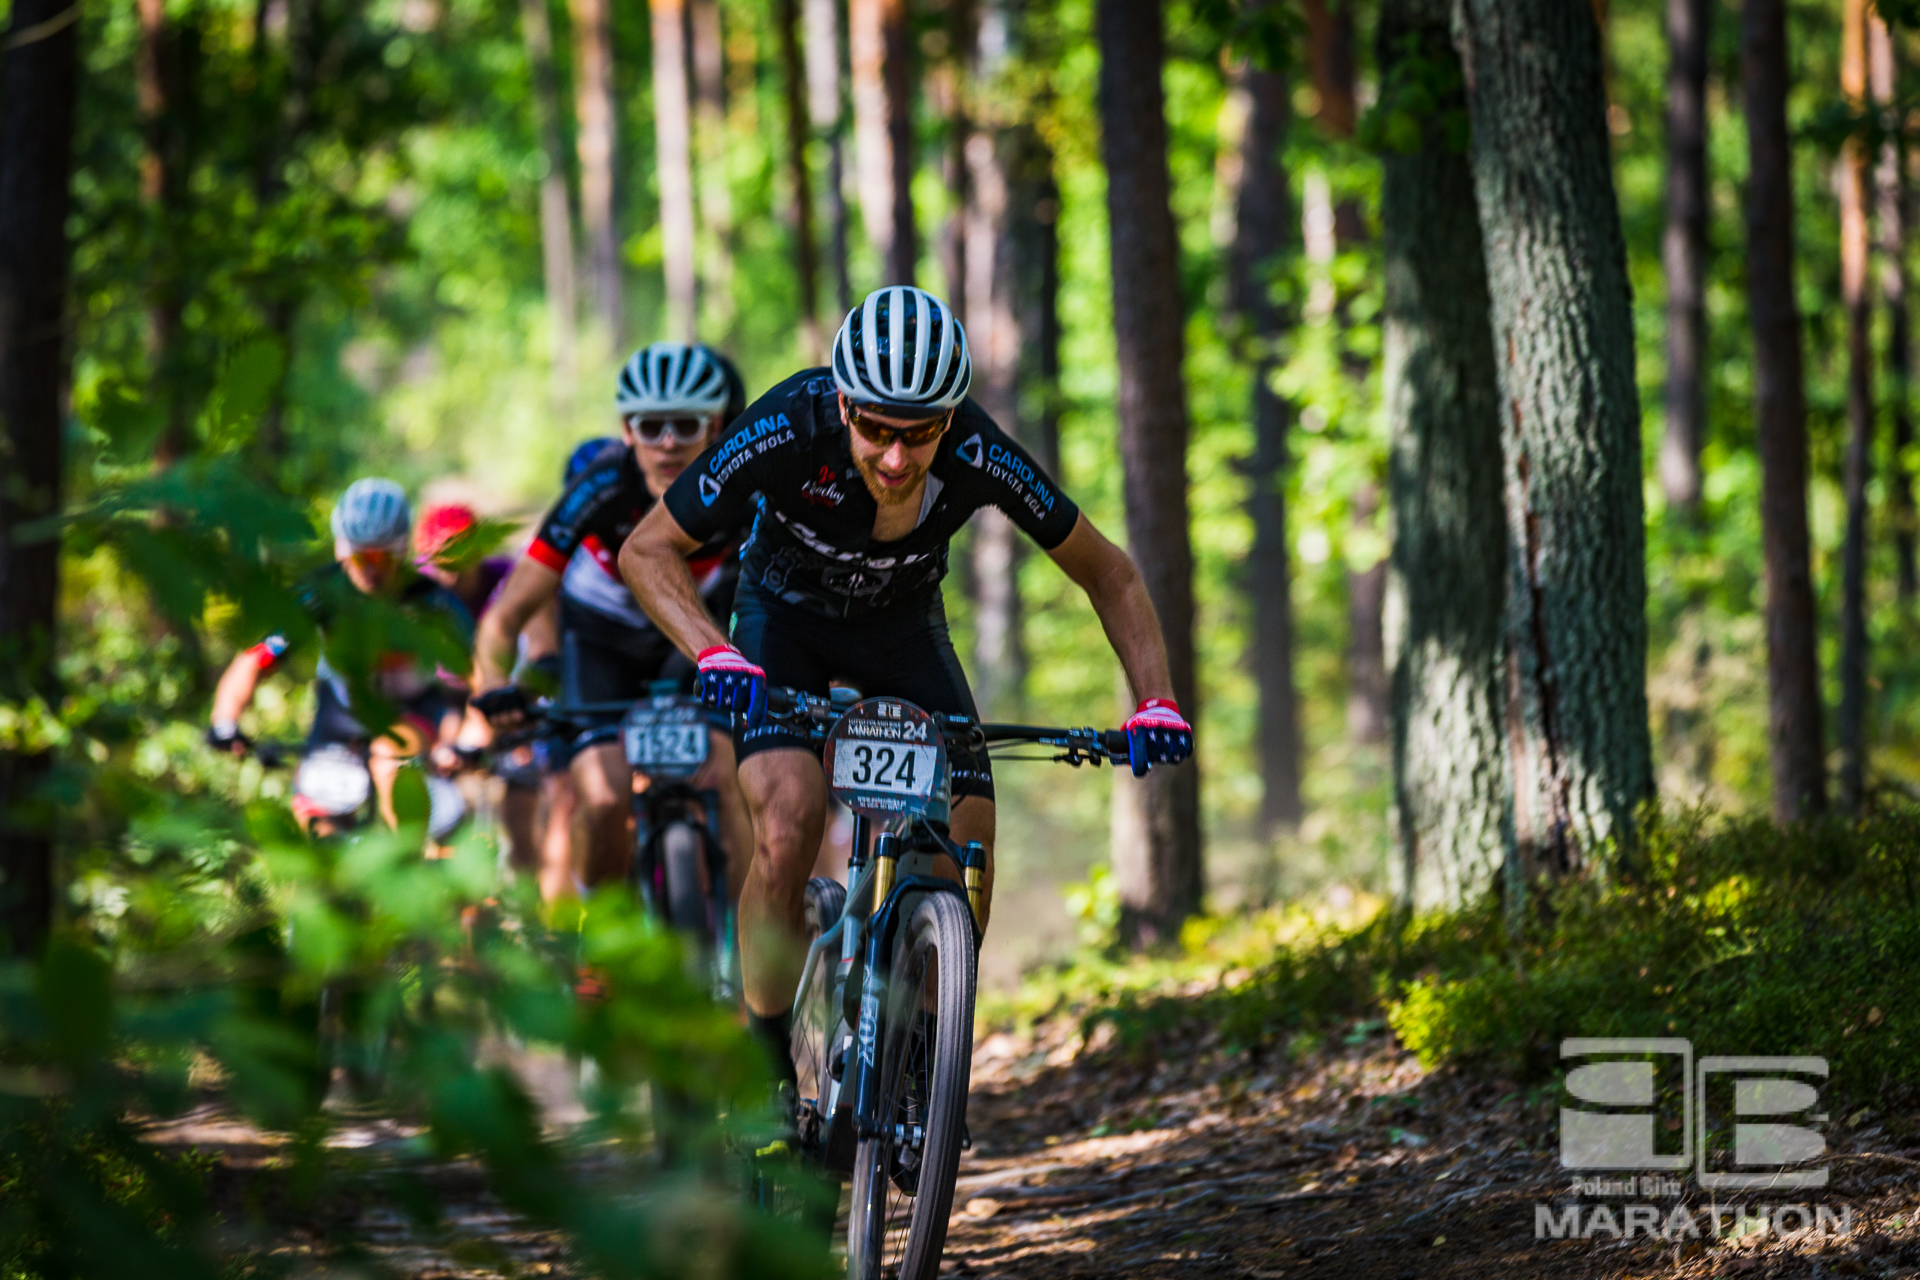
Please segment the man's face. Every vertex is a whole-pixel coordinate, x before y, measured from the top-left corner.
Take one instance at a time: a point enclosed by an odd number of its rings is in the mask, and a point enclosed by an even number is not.
[[[849,428],[849,443],[853,459],[870,493],[881,506],[902,504],[915,499],[952,417],[951,412],[915,417],[900,417],[850,403],[843,394],[839,400],[842,418]]]
[[[382,593],[397,580],[401,552],[393,548],[356,548],[344,541],[336,541],[334,550],[337,560],[356,589],[369,595]]]
[[[703,418],[688,414],[669,415],[635,414],[622,418],[625,438],[634,451],[650,493],[658,499],[711,442],[720,426],[720,414]]]

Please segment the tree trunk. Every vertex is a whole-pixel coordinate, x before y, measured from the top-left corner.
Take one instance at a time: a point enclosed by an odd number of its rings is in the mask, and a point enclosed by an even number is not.
[[[1353,0],[1304,0],[1308,47],[1308,68],[1316,102],[1315,121],[1330,137],[1346,139],[1354,136],[1358,120],[1354,70],[1355,62]]]
[[[587,242],[589,290],[594,311],[615,351],[625,349],[624,304],[615,200],[616,110],[614,95],[610,17],[607,0],[569,0],[573,28],[576,111],[576,144],[580,174],[582,222]]]
[[[821,362],[825,355],[817,311],[817,265],[812,218],[812,198],[807,156],[809,125],[807,113],[805,75],[799,38],[798,0],[779,0],[778,18],[787,113],[787,140],[789,179],[793,187],[796,284],[798,288],[804,357],[810,365]]]
[[[1470,154],[1487,267],[1491,325],[1500,388],[1509,545],[1507,718],[1518,858],[1511,860],[1509,909],[1518,912],[1534,879],[1579,869],[1608,842],[1632,849],[1637,808],[1654,795],[1645,678],[1647,640],[1641,452],[1630,293],[1612,169],[1598,30],[1585,8],[1543,0],[1462,0],[1454,15],[1454,34],[1465,77],[1472,134]]]
[[[694,234],[694,198],[691,162],[691,123],[687,76],[686,12],[682,0],[650,0],[652,43],[652,86],[656,132],[656,171],[659,193],[666,306],[666,335],[670,340],[695,342],[698,328]]]
[[[0,697],[21,701],[36,697],[58,704],[55,663],[60,542],[57,536],[21,541],[18,529],[60,510],[62,474],[61,402],[67,371],[65,310],[69,245],[66,237],[78,68],[76,12],[62,0],[14,0],[0,73],[0,432],[8,483],[0,486],[0,653]],[[52,764],[49,754],[0,750],[0,945],[16,958],[37,955],[50,929],[53,912],[53,809],[38,794]]]
[[[1663,261],[1667,298],[1666,331],[1666,425],[1660,461],[1660,479],[1669,511],[1689,522],[1697,520],[1701,489],[1700,456],[1705,437],[1706,318],[1704,298],[1708,248],[1708,199],[1706,86],[1713,0],[1666,0],[1666,28],[1669,50],[1667,124],[1666,224],[1663,243]]]
[[[1908,394],[1912,363],[1912,349],[1906,256],[1909,203],[1905,133],[1891,128],[1881,150],[1876,173],[1876,208],[1881,256],[1881,289],[1888,317],[1886,360],[1892,423],[1892,438],[1887,488],[1896,557],[1896,580],[1899,599],[1909,605],[1920,590],[1920,571],[1916,570],[1915,541],[1916,525],[1912,480],[1903,458],[1914,437]],[[1898,51],[1883,20],[1876,13],[1870,17],[1870,68],[1873,96],[1880,112],[1894,111],[1899,87]]]
[[[915,161],[911,45],[908,0],[881,0],[884,59],[882,67],[890,164],[889,190],[891,205],[886,275],[889,284],[912,285],[915,280],[918,254],[912,188]]]
[[[1230,263],[1232,308],[1246,339],[1246,356],[1252,368],[1253,452],[1242,467],[1249,483],[1248,513],[1254,531],[1245,574],[1253,617],[1248,665],[1254,676],[1258,701],[1256,739],[1261,781],[1260,831],[1267,840],[1295,829],[1303,816],[1297,694],[1293,668],[1293,626],[1286,504],[1290,408],[1273,389],[1279,342],[1291,320],[1273,296],[1273,278],[1294,242],[1291,190],[1279,156],[1290,126],[1290,88],[1283,74],[1248,63],[1238,74],[1247,107]]]
[[[973,316],[969,309],[969,224],[974,207],[973,178],[967,150],[975,125],[968,101],[978,62],[974,45],[976,24],[973,0],[950,0],[947,15],[950,56],[939,72],[947,114],[947,145],[943,163],[950,213],[942,236],[941,255],[948,302],[971,336]]]
[[[1391,595],[1397,604],[1389,647],[1394,779],[1399,849],[1394,878],[1397,896],[1415,908],[1460,908],[1496,881],[1505,855],[1509,775],[1503,739],[1503,624],[1506,592],[1507,530],[1502,500],[1499,395],[1490,324],[1485,259],[1470,164],[1436,124],[1428,124],[1416,150],[1384,155],[1381,194],[1385,279],[1383,398],[1390,432]],[[1451,62],[1447,0],[1384,0],[1376,38],[1382,81],[1391,83],[1405,60]]]
[[[1811,579],[1807,509],[1807,439],[1801,327],[1794,282],[1794,220],[1790,138],[1786,117],[1788,81],[1784,0],[1745,0],[1742,12],[1742,69],[1750,164],[1746,208],[1749,310],[1754,332],[1755,419],[1762,472],[1761,514],[1765,568],[1774,814],[1783,823],[1824,812],[1826,790],[1814,602]]]
[[[1186,456],[1189,423],[1184,380],[1184,311],[1170,189],[1162,75],[1164,40],[1159,0],[1098,0],[1096,16],[1103,157],[1107,172],[1121,454],[1129,546],[1144,578],[1165,635],[1176,697],[1190,719],[1198,718]],[[1196,764],[1191,763],[1137,780],[1116,773],[1114,869],[1120,887],[1123,938],[1136,945],[1174,940],[1182,921],[1199,910],[1203,882]]]
[[[1849,434],[1843,481],[1847,516],[1843,547],[1840,674],[1841,692],[1837,729],[1841,757],[1838,781],[1838,808],[1851,815],[1862,805],[1867,771],[1867,686],[1869,655],[1866,622],[1867,493],[1872,464],[1874,413],[1872,382],[1871,307],[1868,278],[1871,233],[1868,218],[1868,160],[1864,140],[1856,134],[1843,143],[1839,164],[1841,291],[1847,322],[1847,403]],[[1850,111],[1858,118],[1867,106],[1867,0],[1845,0],[1842,33],[1841,90]]]
[[[163,250],[156,255],[149,285],[149,348],[152,379],[151,394],[162,409],[162,428],[155,450],[155,464],[164,468],[191,451],[186,380],[191,370],[184,348],[183,314],[189,285],[184,276],[186,253],[176,237],[188,234],[186,210],[196,123],[193,92],[198,39],[191,17],[184,24],[168,21],[163,0],[138,0],[140,40],[136,64],[136,94],[145,146],[140,162],[141,194]]]
[[[703,333],[733,336],[738,319],[734,293],[735,228],[727,163],[728,144],[725,51],[720,0],[688,0],[692,74],[694,185],[699,220],[695,238],[699,285],[697,291],[704,314]]]
[[[848,263],[848,242],[843,149],[841,65],[839,54],[839,26],[836,0],[805,0],[805,42],[809,116],[813,130],[826,135],[829,147],[826,179],[829,209],[831,262],[839,314],[844,315],[853,305]]]
[[[535,126],[547,167],[539,185],[544,284],[552,335],[554,399],[564,408],[571,396],[577,312],[572,210],[570,197],[547,0],[521,0],[523,36],[529,58]]]
[[[1382,632],[1387,566],[1384,559],[1347,575],[1349,636],[1346,662],[1348,681],[1348,734],[1355,742],[1373,744],[1386,741],[1389,718]],[[1308,69],[1314,92],[1316,124],[1326,137],[1344,142],[1354,138],[1358,117],[1353,0],[1306,0]],[[1360,202],[1349,197],[1333,203],[1323,179],[1309,186],[1307,215],[1331,233],[1313,238],[1309,255],[1325,265],[1325,275],[1315,283],[1320,311],[1333,314],[1343,332],[1349,325],[1346,300],[1337,295],[1330,265],[1339,252],[1359,246],[1368,238],[1365,212]],[[1370,532],[1379,507],[1378,487],[1368,479],[1352,495],[1352,523],[1357,531]],[[1367,377],[1366,362],[1343,350],[1343,366],[1356,381]],[[1325,197],[1321,207],[1315,207],[1315,197]]]
[[[891,260],[892,212],[892,163],[884,69],[886,54],[883,10],[890,0],[848,0],[849,50],[852,107],[854,119],[856,183],[865,233],[884,274]]]
[[[283,165],[312,124],[312,100],[322,41],[316,0],[287,0],[277,8],[284,31],[288,74],[285,90],[276,110],[262,110],[257,121],[257,150],[254,156],[254,187],[257,206],[264,211],[285,196]],[[288,382],[293,361],[294,330],[305,287],[299,280],[280,277],[261,281],[261,304],[268,332],[278,343],[285,356],[262,414],[256,439],[270,474],[276,475],[287,454],[285,427]],[[252,59],[257,91],[269,92],[268,64],[275,0],[258,0],[255,10]]]

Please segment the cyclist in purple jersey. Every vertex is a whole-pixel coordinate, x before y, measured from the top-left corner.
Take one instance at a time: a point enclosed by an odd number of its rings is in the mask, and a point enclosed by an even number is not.
[[[803,738],[757,718],[768,683],[825,695],[837,679],[868,695],[896,695],[933,712],[978,715],[947,632],[940,592],[951,537],[980,506],[995,505],[1047,553],[1089,597],[1140,704],[1126,725],[1138,773],[1154,762],[1179,762],[1192,750],[1192,731],[1177,709],[1159,621],[1136,565],[1096,529],[1024,450],[966,396],[971,374],[964,331],[941,301],[911,286],[878,289],[848,315],[836,338],[832,367],[797,373],[755,402],[679,478],[623,544],[619,564],[636,599],[701,671],[702,697],[745,714],[736,732],[741,784],[753,816],[756,844],[740,908],[744,993],[755,1024],[780,1065],[787,1065],[787,1012],[797,980],[804,894],[826,815],[827,789],[820,761]],[[685,557],[726,526],[751,517],[730,635],[699,605]],[[986,845],[990,894],[995,815],[988,762],[978,757],[953,761],[952,838]]]

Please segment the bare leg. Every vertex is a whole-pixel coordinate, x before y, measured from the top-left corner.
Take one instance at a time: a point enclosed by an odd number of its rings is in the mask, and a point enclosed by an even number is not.
[[[722,844],[726,853],[728,901],[738,907],[747,876],[753,850],[753,824],[741,791],[731,735],[710,731],[710,754],[707,762],[691,782],[697,788],[715,790],[719,799],[718,825]]]
[[[539,851],[536,834],[540,792],[534,787],[510,784],[504,787],[500,808],[501,822],[507,837],[509,864],[516,872],[525,873],[537,870]]]
[[[405,762],[425,749],[424,737],[411,725],[401,721],[395,724],[384,734],[374,739],[369,746],[368,766],[377,799],[377,810],[383,822],[390,828],[398,827],[397,818],[393,805],[393,787],[399,771]]]
[[[585,881],[589,888],[625,878],[632,858],[632,800],[634,776],[619,743],[603,743],[580,752],[572,762],[571,771],[585,819],[587,847]]]
[[[546,798],[547,818],[541,842],[538,875],[542,901],[549,904],[576,894],[578,882],[574,867],[573,825],[577,804],[576,788],[569,773],[547,774],[541,786]]]
[[[781,749],[753,755],[739,765],[740,782],[754,826],[753,856],[739,904],[744,996],[750,1011],[763,1017],[776,1017],[790,1010],[805,951],[799,944],[802,929],[805,885],[819,850],[827,800],[824,776],[819,761],[805,749]]]

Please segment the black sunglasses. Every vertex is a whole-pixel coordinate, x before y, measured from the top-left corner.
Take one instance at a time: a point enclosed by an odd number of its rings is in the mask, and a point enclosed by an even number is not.
[[[627,427],[635,433],[642,442],[651,445],[661,444],[669,433],[677,444],[690,444],[702,439],[709,420],[696,417],[650,417],[639,415],[629,415],[624,420]]]

